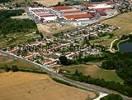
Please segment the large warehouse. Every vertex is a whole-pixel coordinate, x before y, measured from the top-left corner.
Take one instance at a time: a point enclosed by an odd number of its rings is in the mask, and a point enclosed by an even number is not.
[[[80,9],[70,6],[56,6],[58,7],[53,7],[53,9],[58,11],[62,13],[64,19],[67,20],[78,20],[76,21],[83,20],[88,20],[94,17],[89,13],[84,11],[81,11]]]
[[[39,7],[33,8],[29,7],[28,12],[31,17],[31,18],[35,20],[35,22],[44,23],[48,22],[55,21],[58,19],[63,19],[64,22],[64,19],[66,23],[66,21],[72,23],[76,25],[83,25],[84,23],[88,24],[94,22],[94,21],[92,20],[97,19],[97,15],[104,16],[110,15],[110,16],[114,13],[113,9],[114,5],[112,2],[104,2],[102,3],[94,3],[88,4],[90,3],[83,5],[66,6],[44,7]],[[82,8],[85,8],[85,10],[82,10]]]

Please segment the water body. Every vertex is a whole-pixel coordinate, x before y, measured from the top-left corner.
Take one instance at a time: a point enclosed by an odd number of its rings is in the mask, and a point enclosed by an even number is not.
[[[123,42],[125,43],[121,43],[119,46],[119,51],[122,52],[129,53],[127,52],[132,52],[132,42]]]

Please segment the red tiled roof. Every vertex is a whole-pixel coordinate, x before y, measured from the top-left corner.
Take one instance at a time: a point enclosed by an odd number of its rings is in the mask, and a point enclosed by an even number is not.
[[[76,15],[87,14],[87,12],[74,12],[72,13],[64,13],[64,16],[72,15]]]
[[[74,20],[76,19],[87,18],[92,18],[93,16],[92,15],[87,13],[88,14],[83,14],[73,15],[69,15],[63,16],[67,19]]]

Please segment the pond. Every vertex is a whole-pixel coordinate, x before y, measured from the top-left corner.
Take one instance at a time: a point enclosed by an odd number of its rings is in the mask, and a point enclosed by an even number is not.
[[[132,42],[127,42],[129,41],[119,44],[119,51],[122,52],[126,52],[124,53],[131,52],[132,52]]]

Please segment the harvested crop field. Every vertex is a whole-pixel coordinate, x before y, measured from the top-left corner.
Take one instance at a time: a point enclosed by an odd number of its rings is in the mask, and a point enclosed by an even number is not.
[[[52,6],[58,4],[58,2],[64,2],[64,0],[11,0],[12,2],[17,3],[28,3],[37,2],[46,6]]]
[[[82,90],[72,87],[68,86],[58,83],[57,83],[51,79],[51,78],[44,74],[27,73],[23,72],[14,72],[16,73],[10,72],[6,72],[4,73],[0,73],[0,100],[89,100],[88,97],[90,97],[92,98],[96,96],[93,92],[90,92]]]
[[[48,6],[50,6],[58,4],[58,2],[64,2],[64,0],[32,0],[34,1],[42,4]]]
[[[71,24],[68,24],[62,25],[58,23],[46,23],[48,24],[43,25],[45,24],[37,24],[38,30],[46,35],[51,36],[54,34],[64,32],[70,31],[76,28],[77,27]]]

